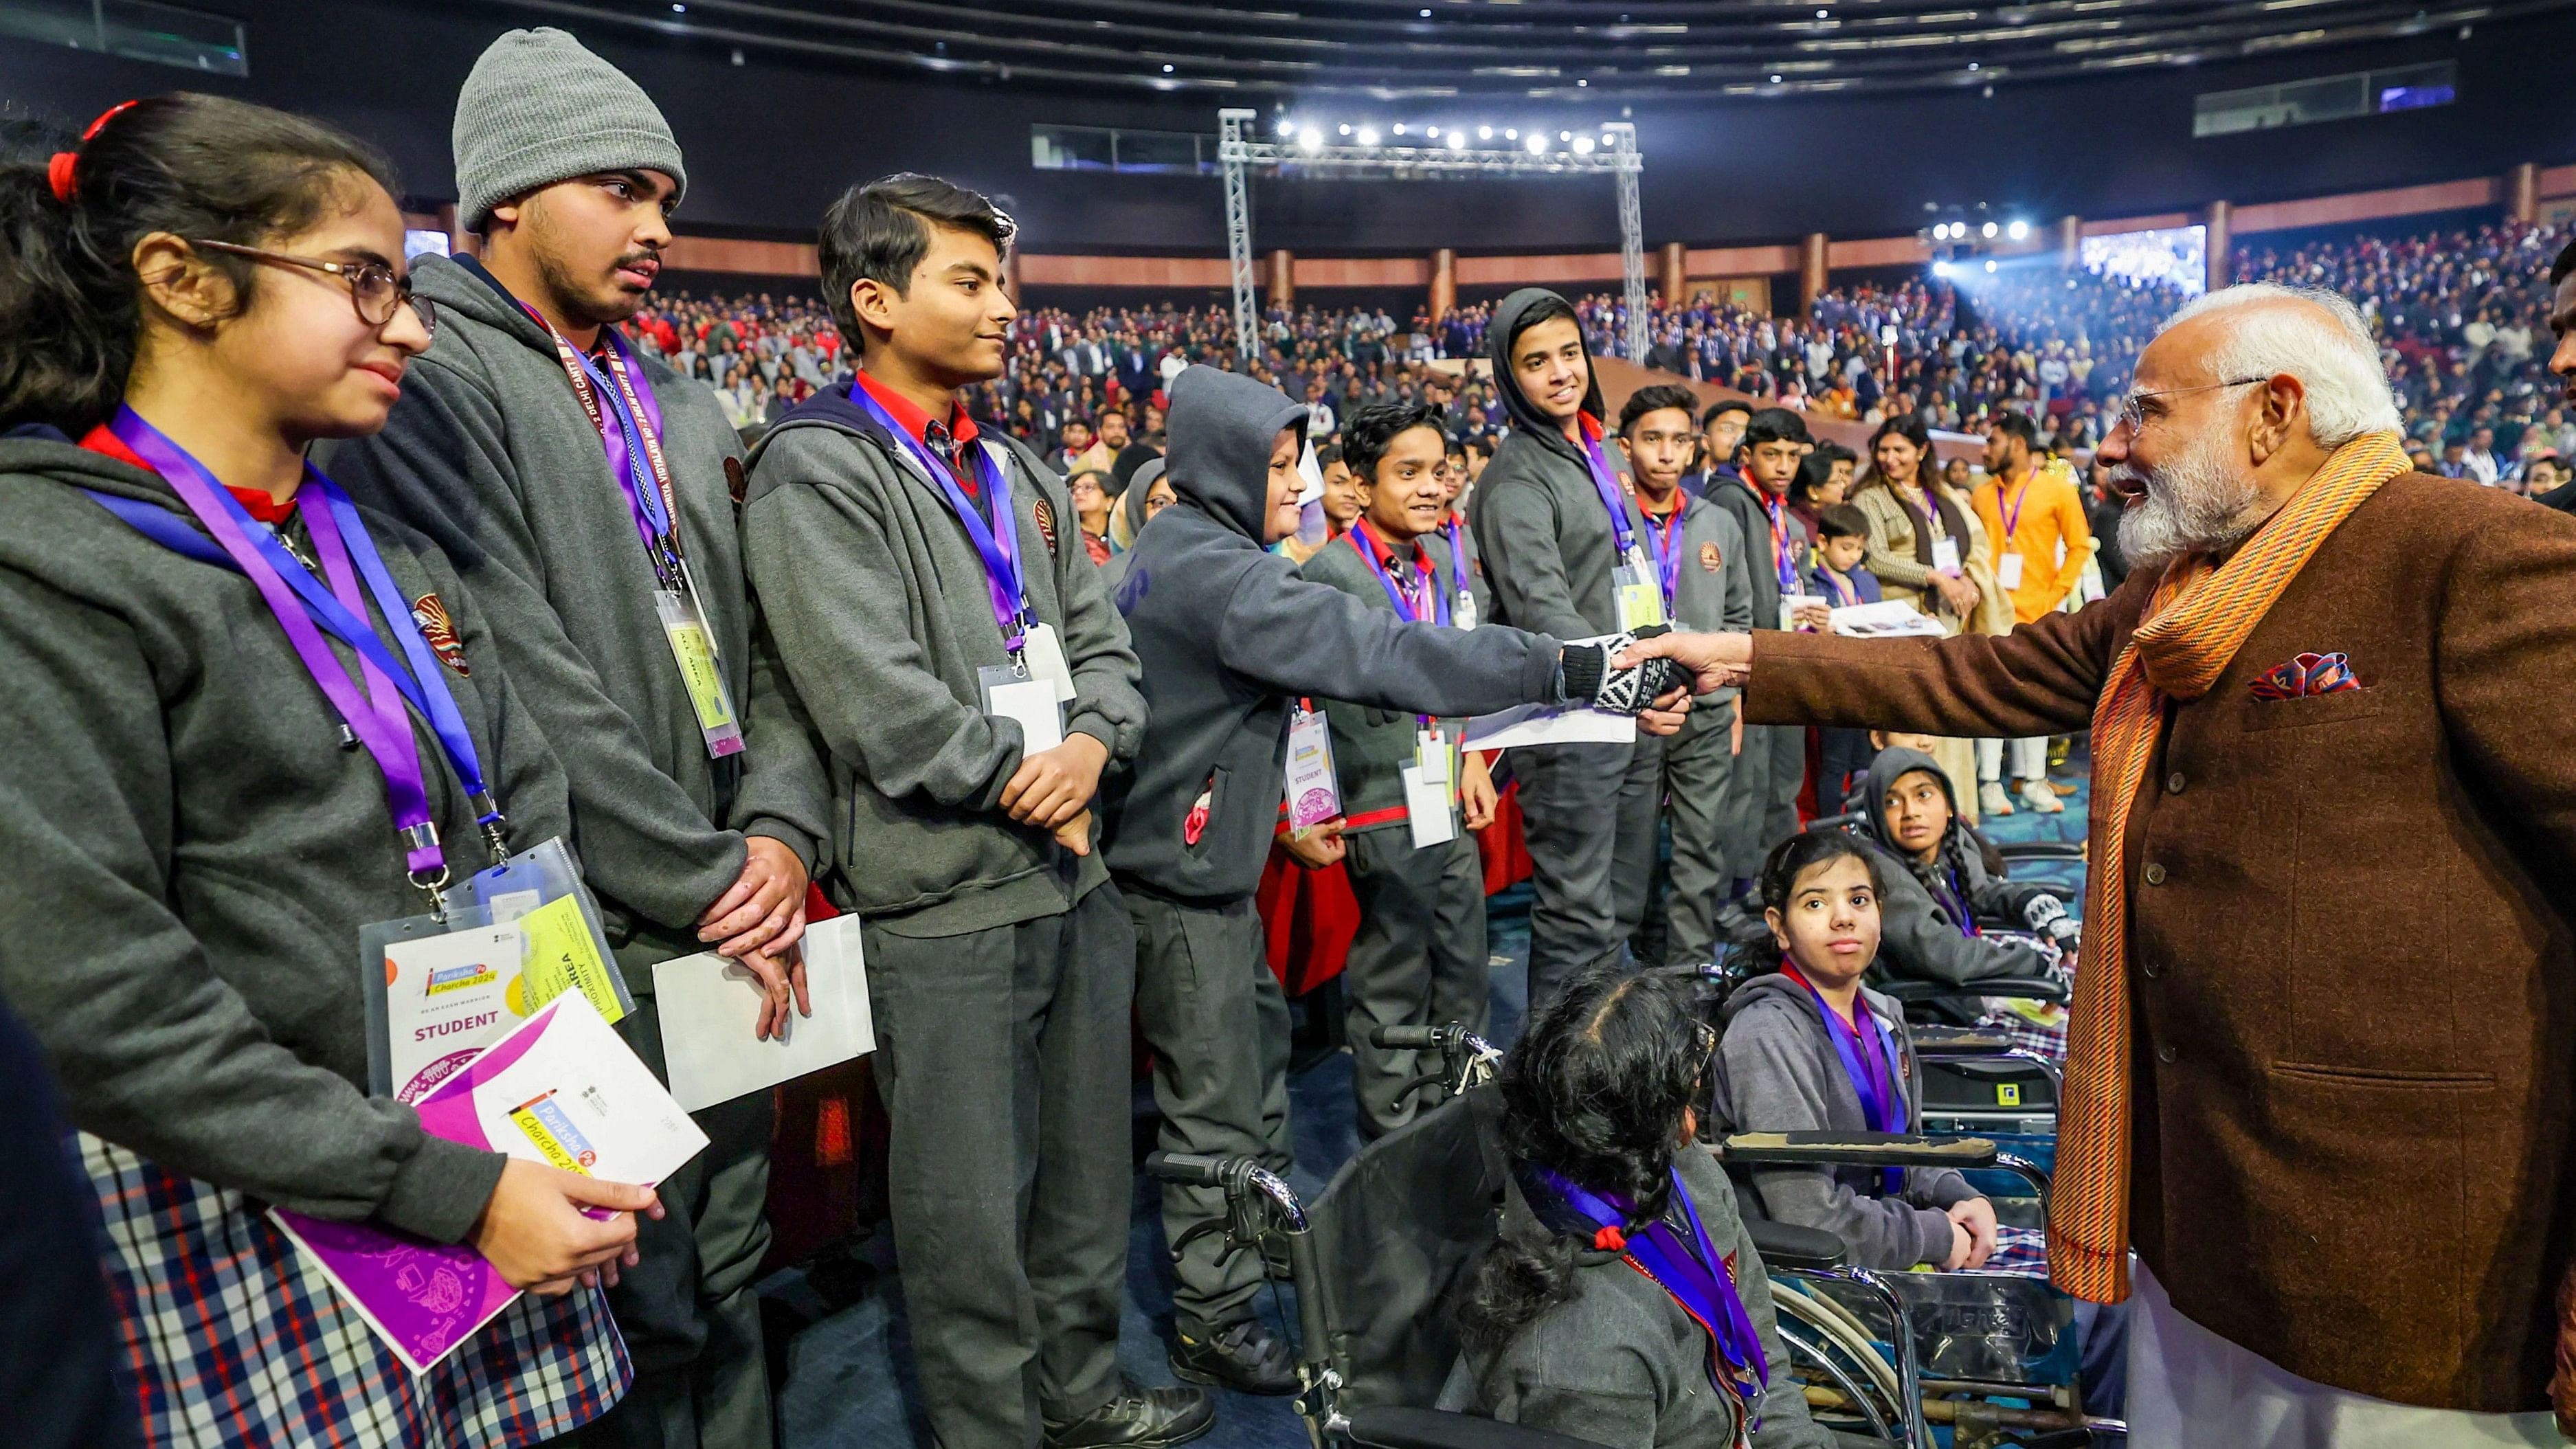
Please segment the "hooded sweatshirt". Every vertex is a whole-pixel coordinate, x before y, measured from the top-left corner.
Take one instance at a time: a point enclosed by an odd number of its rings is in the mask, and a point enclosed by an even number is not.
[[[1439,716],[1475,715],[1559,698],[1558,640],[1502,627],[1462,631],[1404,621],[1333,587],[1297,578],[1296,565],[1263,547],[1269,461],[1278,432],[1306,421],[1307,409],[1266,384],[1199,364],[1182,372],[1170,391],[1168,475],[1178,499],[1140,530],[1118,598],[1140,660],[1149,722],[1132,771],[1116,778],[1110,791],[1108,864],[1121,880],[1175,900],[1218,907],[1253,895],[1284,796],[1284,769],[1292,702],[1301,696]],[[1189,817],[1203,796],[1207,814],[1194,828]]]
[[[368,1040],[358,935],[365,924],[425,913],[394,832],[384,779],[369,752],[341,746],[343,724],[247,576],[152,542],[81,490],[132,499],[195,522],[158,476],[45,431],[0,438],[0,711],[11,744],[0,764],[0,916],[10,927],[0,989],[42,1041],[73,1124],[176,1171],[320,1218],[377,1220],[443,1243],[463,1238],[498,1180],[503,1158],[423,1134],[412,1107],[367,1095]],[[570,831],[565,778],[504,668],[497,637],[436,547],[398,523],[367,514],[368,533],[418,615],[449,620],[455,645],[445,677],[518,850]],[[414,716],[412,738],[454,879],[489,865],[476,824],[435,736]],[[367,615],[383,640],[396,639],[369,598]],[[330,639],[344,669],[356,655]]]
[[[1061,914],[1108,877],[1097,854],[1077,858],[1048,831],[1009,820],[999,797],[1025,756],[1020,724],[983,713],[980,669],[1008,666],[1005,638],[993,615],[983,561],[942,489],[841,383],[818,393],[774,426],[755,451],[742,525],[751,578],[789,674],[829,751],[835,818],[834,898],[896,933],[939,937]],[[1114,765],[1136,753],[1146,718],[1127,632],[1080,540],[1064,483],[1032,453],[993,430],[977,438],[1010,481],[1024,585],[1036,619],[1056,630],[1077,692],[1065,710],[1067,731],[1099,740]]]
[[[1781,972],[1756,976],[1732,993],[1725,1006],[1725,1028],[1714,1070],[1714,1114],[1729,1132],[1871,1131],[1859,1094],[1842,1063],[1822,1011],[1807,988]],[[1883,1169],[1857,1166],[1755,1166],[1737,1188],[1744,1214],[1831,1232],[1841,1237],[1855,1266],[1891,1270],[1947,1260],[1955,1237],[1945,1209],[1979,1194],[1953,1169],[1905,1168],[1901,1195],[1881,1197]],[[1858,1002],[1888,1025],[1898,1050],[1906,1130],[1919,1130],[1920,1068],[1898,1004],[1863,987]]]
[[[1919,979],[1959,984],[2000,976],[2040,976],[2048,970],[2041,953],[2027,942],[1967,935],[1959,911],[2020,922],[2033,899],[2055,894],[2040,885],[2011,882],[1992,875],[1958,812],[1949,779],[1928,754],[1894,746],[1880,752],[1868,770],[1862,793],[1869,840],[1895,868],[1881,870],[1882,948],[1874,971],[1899,979]],[[1884,804],[1888,791],[1902,775],[1914,771],[1929,772],[1951,804],[1952,820],[1934,864],[1926,865],[1895,845]]]
[[[1477,481],[1471,519],[1496,621],[1570,640],[1614,633],[1619,627],[1612,573],[1619,565],[1614,530],[1582,449],[1566,439],[1558,422],[1537,409],[1521,392],[1511,364],[1512,348],[1531,311],[1558,295],[1537,287],[1512,292],[1498,307],[1487,333],[1496,390],[1513,425]],[[1641,550],[1647,534],[1633,502],[1623,492],[1620,504]],[[1597,378],[1588,382],[1582,411],[1597,422],[1604,413]]]
[[[413,267],[414,288],[438,307],[436,343],[413,364],[384,431],[337,447],[323,466],[355,496],[419,528],[445,550],[489,614],[509,671],[568,770],[578,825],[576,845],[632,988],[650,992],[650,962],[697,951],[696,918],[739,878],[747,833],[775,837],[812,866],[829,823],[828,791],[813,743],[781,687],[773,655],[754,629],[727,480],[740,470],[740,443],[709,392],[642,349],[640,362],[660,406],[682,542],[744,733],[744,752],[712,760],[655,607],[656,581],[623,490],[562,368],[549,333],[475,263],[426,257]]]

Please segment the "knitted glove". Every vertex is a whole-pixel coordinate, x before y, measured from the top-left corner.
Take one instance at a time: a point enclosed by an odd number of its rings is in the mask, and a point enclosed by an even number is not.
[[[1598,644],[1571,644],[1563,646],[1559,661],[1563,696],[1567,701],[1618,714],[1636,715],[1686,680],[1668,659],[1654,658],[1627,669],[1614,668],[1609,662],[1638,638],[1654,636],[1666,631],[1659,625],[1633,634],[1622,633]]]

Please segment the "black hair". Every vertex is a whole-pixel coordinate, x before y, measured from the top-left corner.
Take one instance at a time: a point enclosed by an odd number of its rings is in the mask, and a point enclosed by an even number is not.
[[[2548,273],[2549,284],[2554,288],[2572,273],[2576,273],[2576,239],[2572,239],[2558,253]]]
[[[1749,404],[1739,399],[1730,398],[1721,400],[1709,406],[1699,417],[1699,427],[1703,432],[1713,424],[1716,420],[1730,412],[1743,412],[1749,415],[1753,410]]]
[[[1997,411],[1988,421],[1988,428],[2020,440],[2032,451],[2038,451],[2038,429],[2030,417],[2020,411],[2006,409]]]
[[[1821,444],[1802,459],[1791,483],[1789,495],[1792,500],[1808,500],[1830,482],[1835,460]]]
[[[1327,443],[1316,448],[1315,453],[1318,471],[1328,469],[1336,463],[1344,461],[1345,454],[1342,445]]]
[[[819,237],[818,258],[827,309],[844,338],[859,346],[865,341],[850,295],[854,285],[864,278],[907,296],[911,276],[929,250],[936,226],[964,230],[986,238],[1005,259],[1017,234],[1017,223],[984,195],[933,176],[904,171],[847,190],[825,213]]]
[[[1868,517],[1859,507],[1847,503],[1830,506],[1820,511],[1818,518],[1819,540],[1841,537],[1866,537],[1869,528]]]
[[[1438,404],[1386,402],[1369,404],[1357,410],[1344,425],[1339,455],[1361,482],[1375,484],[1377,467],[1396,438],[1415,428],[1429,428],[1442,436],[1444,458],[1453,446],[1442,430],[1444,411]]]
[[[1679,409],[1687,419],[1697,399],[1686,387],[1676,384],[1657,384],[1638,389],[1628,399],[1621,409],[1616,430],[1622,436],[1627,435],[1635,423],[1647,413],[1667,409]]]
[[[1847,831],[1831,829],[1801,832],[1779,843],[1768,854],[1757,877],[1758,894],[1764,910],[1786,912],[1799,877],[1809,870],[1846,857],[1861,860],[1874,895],[1884,890],[1878,852]]]
[[[77,437],[114,415],[135,362],[143,320],[141,282],[131,264],[136,245],[156,232],[249,247],[304,230],[352,193],[351,181],[395,190],[391,165],[373,148],[321,122],[245,102],[194,93],[175,93],[138,101],[107,118],[88,141],[78,144],[71,200],[56,198],[46,159],[22,152],[0,161],[0,429],[42,422]],[[208,249],[200,259],[231,282],[237,311],[249,307],[260,278],[254,260]]]
[[[1748,450],[1762,444],[1783,441],[1810,444],[1814,441],[1799,413],[1789,409],[1773,407],[1753,411],[1739,446]]]
[[[1706,1071],[1713,1040],[1678,978],[1641,975],[1615,962],[1581,971],[1537,1016],[1502,1068],[1503,1143],[1512,1160],[1548,1168],[1594,1191],[1629,1201],[1640,1224],[1660,1218],[1670,1203],[1673,1167],[1686,1110],[1706,1100]],[[1539,1240],[1507,1233],[1478,1265],[1456,1315],[1466,1341],[1497,1353],[1540,1316],[1573,1296],[1576,1253],[1591,1243],[1550,1233]]]
[[[1571,303],[1558,294],[1549,291],[1539,300],[1532,303],[1519,314],[1505,342],[1506,357],[1521,336],[1534,327],[1549,320],[1564,318],[1575,322],[1579,333],[1581,329],[1580,319]]]
[[[1933,453],[1929,430],[1917,413],[1907,413],[1886,418],[1872,435],[1868,446],[1873,468],[1878,444],[1888,436],[1900,436],[1912,443],[1918,451],[1929,457]]]

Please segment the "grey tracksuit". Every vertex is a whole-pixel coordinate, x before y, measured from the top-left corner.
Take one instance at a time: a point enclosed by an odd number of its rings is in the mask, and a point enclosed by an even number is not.
[[[1927,866],[1893,845],[1884,817],[1886,795],[1901,775],[1926,771],[1948,797],[1952,788],[1946,774],[1926,753],[1898,746],[1881,751],[1866,774],[1862,797],[1869,821],[1868,836],[1880,851],[1882,947],[1872,972],[1903,979],[1923,979],[1959,984],[2000,976],[2043,976],[2049,970],[2040,952],[2026,941],[1968,935],[1955,910],[1936,897],[1936,888],[1970,912],[2020,922],[2033,899],[2056,894],[2045,886],[2002,879],[1990,874],[1952,799],[1952,823],[1937,864]]]
[[[1735,1404],[1708,1380],[1709,1336],[1658,1284],[1636,1272],[1615,1252],[1576,1249],[1574,1296],[1548,1310],[1498,1353],[1470,1350],[1466,1360],[1475,1380],[1475,1408],[1487,1416],[1611,1449],[1703,1449],[1734,1444],[1739,1425]],[[1733,1263],[1733,1281],[1765,1353],[1770,1374],[1752,1441],[1756,1449],[1830,1449],[1836,1440],[1812,1420],[1780,1339],[1770,1285],[1715,1156],[1703,1148],[1682,1149],[1675,1163],[1715,1251]],[[1507,1196],[1505,1232],[1539,1241],[1545,1234],[1515,1187]]]
[[[863,917],[880,1086],[890,1112],[890,1204],[923,1393],[935,1440],[946,1446],[1036,1443],[1043,1419],[1080,1419],[1119,1391],[1115,1354],[1129,1215],[1129,1030],[1135,946],[1126,912],[1097,854],[1077,857],[1045,830],[1012,822],[998,798],[1025,756],[1020,724],[983,713],[979,670],[1010,662],[978,553],[937,481],[841,384],[812,397],[773,428],[755,451],[744,511],[744,554],[785,668],[827,748],[838,823],[828,891]],[[1097,739],[1115,763],[1135,754],[1146,718],[1128,635],[1078,537],[1063,482],[1023,447],[978,440],[1010,482],[1017,549],[1034,618],[1057,631],[1078,693],[1066,708],[1068,732]]]
[[[1275,436],[1307,413],[1272,387],[1206,366],[1189,367],[1171,388],[1169,475],[1179,499],[1139,531],[1119,598],[1141,664],[1150,722],[1133,770],[1111,786],[1107,861],[1126,893],[1138,936],[1138,1001],[1143,1029],[1156,1054],[1155,1088],[1168,1150],[1258,1156],[1282,1172],[1289,1166],[1285,1084],[1288,1016],[1277,978],[1267,969],[1253,898],[1281,804],[1291,701],[1299,695],[1343,699],[1383,709],[1465,716],[1558,698],[1557,641],[1511,629],[1448,630],[1404,622],[1335,588],[1299,580],[1290,561],[1263,548],[1267,466]],[[1213,1234],[1197,1241],[1176,1265],[1175,1312],[1183,1331],[1196,1335],[1246,1317],[1262,1270],[1248,1254],[1220,1267]],[[1215,1190],[1168,1187],[1163,1196],[1168,1241],[1225,1210]]]
[[[1729,792],[1726,855],[1736,879],[1754,876],[1770,848],[1799,829],[1795,802],[1805,777],[1805,727],[1747,725]],[[1708,501],[1729,512],[1743,532],[1749,554],[1753,629],[1776,630],[1780,624],[1781,589],[1773,556],[1769,512],[1749,479],[1712,481]],[[1783,526],[1797,560],[1798,577],[1804,579],[1809,540],[1803,523],[1783,509]]]
[[[141,500],[188,519],[176,496],[153,475],[61,440],[17,435],[0,444],[0,665],[12,685],[0,698],[11,747],[0,759],[0,917],[11,923],[0,988],[41,1040],[73,1124],[175,1171],[324,1219],[373,1219],[442,1243],[464,1239],[501,1174],[502,1157],[425,1135],[410,1107],[367,1095],[367,1033],[358,944],[362,925],[427,912],[428,899],[409,882],[375,760],[340,743],[343,725],[247,577],[154,543],[78,490]],[[369,532],[406,598],[445,604],[465,672],[446,677],[519,850],[570,830],[563,775],[504,668],[493,628],[434,546],[398,523],[370,514]],[[412,733],[452,874],[459,880],[491,862],[435,736],[415,719]]]
[[[413,366],[384,431],[333,449],[325,466],[357,496],[405,519],[442,546],[484,606],[511,676],[566,767],[575,818],[574,841],[638,1008],[619,1031],[659,1071],[661,1044],[650,966],[704,949],[695,922],[740,876],[747,833],[774,837],[812,865],[829,824],[820,760],[780,681],[746,594],[728,479],[739,466],[739,443],[708,391],[646,355],[642,367],[660,406],[682,544],[744,732],[744,752],[711,760],[655,607],[656,578],[600,438],[565,377],[549,334],[474,262],[424,259],[413,269],[415,288],[439,307],[436,343]],[[764,1252],[769,1099],[756,1093],[695,1114],[712,1145],[660,1188],[667,1216],[638,1224],[643,1264],[611,1296],[639,1369],[636,1389],[592,1434],[600,1443],[761,1446],[771,1438],[753,1273]]]
[[[1713,1068],[1716,1124],[1725,1131],[1868,1131],[1862,1100],[1845,1071],[1813,995],[1784,974],[1756,976],[1728,998],[1724,1036]],[[1891,1270],[1947,1260],[1955,1235],[1945,1209],[1979,1195],[1955,1169],[1905,1168],[1901,1195],[1883,1196],[1882,1168],[1763,1166],[1749,1169],[1738,1183],[1740,1208],[1745,1214],[1827,1231],[1842,1238],[1853,1265]],[[1900,1006],[1863,987],[1859,1000],[1889,1026],[1899,1054],[1907,1130],[1919,1130],[1920,1069]]]
[[[1509,350],[1524,316],[1552,293],[1531,287],[1514,292],[1499,305],[1488,331],[1495,385],[1513,424],[1478,481],[1471,518],[1496,621],[1572,639],[1612,633],[1619,627],[1612,573],[1619,565],[1614,529],[1581,451],[1522,395],[1513,378]],[[1529,995],[1533,1010],[1582,967],[1619,952],[1621,940],[1613,880],[1617,830],[1615,802],[1634,752],[1630,745],[1579,744],[1515,749],[1505,757],[1518,788],[1526,842],[1532,859],[1534,896],[1530,914]],[[1629,529],[1642,548],[1645,530],[1632,502],[1622,498]],[[1604,411],[1596,382],[1588,392],[1582,410],[1597,420]]]
[[[1397,1099],[1422,1068],[1418,1051],[1377,1048],[1370,1035],[1381,1026],[1459,1023],[1483,1031],[1490,1005],[1483,863],[1475,838],[1460,825],[1447,843],[1415,848],[1401,771],[1415,762],[1419,716],[1341,701],[1319,701],[1328,716],[1345,821],[1346,873],[1361,917],[1343,971],[1359,1130],[1373,1140],[1442,1100],[1436,1089]],[[1394,614],[1394,606],[1357,551],[1355,532],[1335,540],[1301,567],[1301,577],[1341,589],[1373,608]],[[1458,584],[1443,532],[1420,541],[1433,566],[1433,590],[1454,603]],[[1452,743],[1459,737],[1461,720],[1437,722]]]
[[[1731,734],[1736,690],[1729,688],[1698,696],[1679,733],[1668,737],[1640,735],[1620,787],[1614,875],[1619,931],[1640,961],[1698,965],[1713,960],[1719,930],[1715,919],[1735,864],[1723,847],[1724,812],[1736,761]],[[1671,613],[1674,628],[1705,632],[1747,630],[1752,619],[1750,562],[1739,526],[1726,510],[1684,494],[1672,545],[1679,551]],[[1669,877],[1658,867],[1658,824],[1669,819],[1671,840]],[[1644,533],[1651,558],[1662,536],[1650,525]]]

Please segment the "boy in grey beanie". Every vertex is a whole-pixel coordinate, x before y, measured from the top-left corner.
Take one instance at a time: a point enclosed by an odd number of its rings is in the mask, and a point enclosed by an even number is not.
[[[414,364],[385,431],[342,448],[330,465],[351,492],[429,532],[474,584],[511,677],[523,683],[541,735],[564,763],[574,803],[574,841],[638,1008],[618,1030],[657,1073],[664,1062],[651,965],[713,948],[744,962],[769,986],[771,1021],[791,1010],[788,948],[802,928],[807,877],[830,827],[828,784],[799,714],[783,693],[749,599],[727,478],[741,468],[738,438],[708,391],[624,343],[615,327],[643,307],[671,235],[665,217],[685,181],[680,152],[658,109],[632,81],[560,31],[540,28],[503,35],[476,64],[459,99],[454,141],[463,217],[484,237],[481,260],[423,257],[411,275],[440,311],[436,344]],[[760,1092],[694,1114],[711,1146],[660,1189],[667,1217],[639,1225],[640,1261],[610,1297],[638,1372],[627,1398],[583,1433],[585,1443],[681,1449],[767,1449],[773,1440],[754,1274],[765,1249],[769,1095]],[[714,675],[721,688],[692,691],[684,669]],[[695,615],[705,642],[666,621]]]

